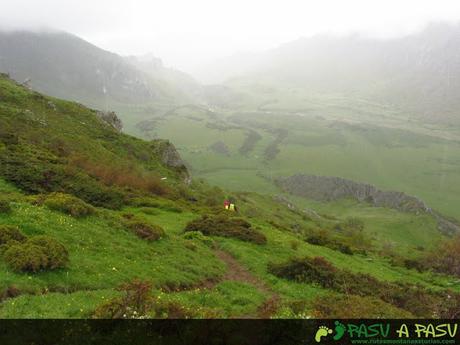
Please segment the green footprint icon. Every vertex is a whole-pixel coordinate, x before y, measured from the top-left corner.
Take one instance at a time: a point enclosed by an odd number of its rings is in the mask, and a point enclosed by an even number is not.
[[[346,329],[345,325],[339,322],[340,321],[335,321],[335,334],[333,338],[335,341],[340,340],[343,336],[346,330]]]
[[[321,343],[321,338],[328,335],[328,334],[332,334],[333,331],[327,327],[325,326],[319,326],[319,327],[316,333],[315,337],[315,341],[319,343],[320,341]]]

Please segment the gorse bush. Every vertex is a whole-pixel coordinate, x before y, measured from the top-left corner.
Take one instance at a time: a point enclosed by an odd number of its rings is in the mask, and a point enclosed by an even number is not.
[[[334,238],[325,230],[321,230],[308,235],[305,239],[306,242],[315,245],[323,246],[331,249],[336,250],[348,255],[353,255],[354,253],[352,248],[347,244],[339,240]]]
[[[68,253],[65,247],[59,242],[54,239],[47,236],[37,236],[31,238],[24,242],[11,245],[5,251],[3,255],[5,260],[9,267],[16,271],[31,272],[37,272],[41,270],[54,269],[65,267],[68,262]]]
[[[214,240],[211,238],[207,236],[203,235],[203,233],[199,231],[189,231],[182,234],[182,238],[189,240],[197,241],[202,243],[209,247],[214,247],[215,245]]]
[[[136,218],[130,214],[123,215],[124,219],[124,223],[127,228],[137,236],[142,239],[149,241],[155,241],[165,237],[166,234],[164,230],[161,226],[149,223],[143,220]]]
[[[93,318],[116,319],[142,319],[150,317],[159,318],[183,319],[196,317],[196,313],[191,309],[184,306],[177,302],[171,301],[163,301],[156,299],[152,296],[152,283],[145,281],[135,280],[131,282],[124,284],[116,290],[122,291],[122,296],[114,298],[98,307],[93,314]]]
[[[94,214],[96,209],[82,200],[78,198],[68,194],[60,193],[53,193],[46,196],[44,201],[44,205],[49,208],[53,210],[59,211],[70,215],[76,217],[82,217]]]
[[[268,268],[269,272],[279,277],[298,282],[315,283],[327,288],[333,288],[335,285],[336,274],[337,270],[327,261],[321,257],[315,257],[313,258],[294,258],[285,263],[275,264],[271,263]]]
[[[258,244],[265,244],[267,240],[264,234],[256,230],[251,228],[251,224],[243,219],[237,218],[232,218],[225,215],[212,216],[206,215],[198,219],[192,221],[187,224],[184,230],[186,232],[194,231],[193,232],[199,231],[205,235],[210,236],[218,236],[236,238],[241,240]]]
[[[11,241],[24,242],[25,242],[27,238],[17,227],[6,225],[0,225],[0,245],[4,245]]]
[[[147,312],[151,310],[154,301],[151,295],[152,283],[145,281],[135,280],[131,282],[124,284],[117,289],[123,293],[122,297],[117,297],[97,307],[93,315],[94,318],[113,319],[118,319],[123,318],[127,319],[144,318]]]
[[[456,237],[445,240],[440,246],[426,257],[425,261],[425,265],[434,269],[435,271],[460,277],[460,235],[457,235]]]
[[[317,284],[322,287],[348,295],[377,298],[398,308],[403,309],[418,317],[433,317],[434,314],[438,317],[446,317],[456,313],[451,306],[445,303],[446,299],[460,299],[460,294],[452,292],[434,292],[417,285],[388,282],[381,281],[367,274],[357,273],[346,270],[336,268],[323,258],[305,258],[293,258],[284,263],[274,264],[269,264],[268,271],[278,277],[298,282],[312,284]]]
[[[376,319],[385,318],[414,318],[413,314],[405,310],[398,308],[379,299],[374,297],[366,297],[353,295],[331,294],[326,294],[328,295],[318,297],[312,302],[313,317],[318,318],[350,319],[355,318],[372,318]]]
[[[9,267],[16,271],[33,272],[37,272],[41,270],[46,269],[48,264],[48,260],[47,255],[45,251],[42,247],[28,243],[22,244],[16,244],[11,246],[6,250],[4,254],[4,258]]]
[[[115,209],[120,208],[124,203],[124,197],[123,193],[115,188],[105,186],[93,178],[81,171],[70,167],[65,159],[56,156],[50,152],[35,145],[34,146],[23,143],[8,146],[7,149],[0,152],[0,175],[6,180],[14,184],[19,188],[28,193],[39,193],[44,194],[57,191],[63,191],[76,196],[88,203],[97,206]]]
[[[102,162],[91,160],[81,155],[74,155],[71,159],[70,164],[84,170],[86,172],[91,176],[95,177],[104,184],[108,186],[113,186],[126,187],[144,191],[158,195],[165,195],[171,192],[170,188],[164,183],[158,175],[153,172],[141,169],[140,167],[134,164],[116,162],[118,164],[114,164],[109,161]]]
[[[67,265],[69,259],[69,255],[67,250],[63,244],[53,238],[43,235],[35,236],[30,238],[27,242],[31,244],[42,248],[46,253],[48,262],[46,268],[53,269],[64,267]]]
[[[5,200],[0,199],[0,214],[4,213],[2,214],[10,213],[11,211],[12,210],[9,202]]]

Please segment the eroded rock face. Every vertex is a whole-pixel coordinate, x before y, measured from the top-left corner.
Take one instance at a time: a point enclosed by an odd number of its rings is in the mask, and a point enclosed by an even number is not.
[[[179,153],[173,144],[166,140],[153,140],[152,143],[157,155],[162,163],[164,165],[175,170],[183,176],[186,183],[189,184],[191,181],[191,177],[187,168],[185,161],[183,161]]]
[[[362,202],[367,202],[375,206],[391,208],[406,212],[428,212],[430,209],[424,202],[416,197],[408,195],[404,193],[395,191],[382,191],[371,185],[357,182],[337,177],[332,177],[309,175],[295,175],[287,178],[279,179],[276,182],[281,188],[290,193],[320,201],[332,201],[345,198],[352,198]]]
[[[123,129],[123,125],[121,119],[119,119],[115,112],[111,111],[107,112],[99,111],[96,112],[97,117],[118,131],[120,131]]]
[[[337,177],[319,176],[313,175],[300,174],[285,178],[280,178],[275,181],[278,186],[288,193],[315,200],[328,202],[345,198],[352,198],[360,202],[366,202],[377,207],[385,207],[395,209],[402,212],[425,213],[432,215],[438,221],[438,229],[444,233],[449,234],[460,232],[460,227],[454,220],[450,220],[429,208],[420,198],[396,191],[382,191],[372,185],[357,182]]]

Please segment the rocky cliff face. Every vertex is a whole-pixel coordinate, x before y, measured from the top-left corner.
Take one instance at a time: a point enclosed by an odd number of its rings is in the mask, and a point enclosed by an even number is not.
[[[115,112],[112,111],[110,112],[97,111],[96,114],[98,118],[115,129],[120,132],[123,128],[123,125],[121,119],[117,116]]]
[[[372,185],[357,182],[337,177],[333,177],[299,174],[284,178],[280,178],[275,181],[278,186],[285,191],[291,194],[316,200],[328,202],[345,198],[352,198],[361,202],[366,202],[376,207],[385,207],[395,209],[402,212],[423,213],[427,213],[435,217],[438,223],[438,227],[442,232],[450,234],[460,231],[460,226],[455,223],[455,221],[447,219],[431,209],[419,198],[395,191],[382,191]]]
[[[184,177],[184,179],[187,184],[191,182],[191,177],[186,165],[186,164],[182,159],[180,155],[174,145],[167,140],[158,140],[152,140],[152,147],[159,158],[164,165],[168,167],[173,169]]]

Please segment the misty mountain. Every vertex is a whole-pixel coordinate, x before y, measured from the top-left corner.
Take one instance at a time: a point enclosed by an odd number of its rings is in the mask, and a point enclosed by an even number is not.
[[[362,98],[392,106],[426,120],[451,120],[457,116],[460,106],[460,26],[453,26],[445,24],[432,24],[422,32],[401,38],[387,39],[374,39],[357,36],[337,37],[321,35],[310,38],[302,38],[263,53],[241,55],[219,61],[201,71],[201,76],[212,82],[227,80],[227,84],[237,88],[240,85],[264,85],[280,88],[302,88],[307,92],[329,94],[338,94],[353,98]]]
[[[26,31],[6,32],[0,32],[0,71],[6,73],[19,82],[30,80],[29,85],[39,91],[47,93],[57,97],[64,97],[92,104],[100,104],[111,101],[123,103],[148,103],[152,102],[173,103],[179,103],[188,101],[187,92],[189,96],[193,92],[189,90],[185,92],[183,80],[187,80],[189,89],[193,89],[195,85],[189,77],[182,73],[167,69],[158,60],[154,68],[149,69],[147,65],[141,63],[133,58],[125,58],[97,47],[76,36],[63,32],[30,32]]]
[[[175,89],[174,91],[190,99],[197,99],[202,97],[202,89],[199,83],[191,76],[181,71],[171,68],[165,67],[161,59],[156,57],[151,54],[147,54],[143,56],[129,56],[125,58],[126,61],[148,75],[153,79],[162,80]]]

